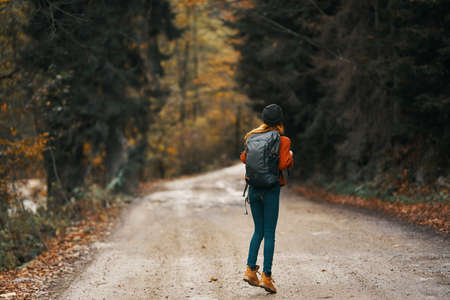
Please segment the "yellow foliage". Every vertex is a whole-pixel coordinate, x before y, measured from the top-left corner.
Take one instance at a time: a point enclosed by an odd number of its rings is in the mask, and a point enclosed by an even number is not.
[[[92,145],[90,143],[86,142],[83,145],[83,154],[87,156],[91,153],[92,149]]]
[[[102,156],[97,156],[92,159],[92,164],[96,166],[101,165],[103,163],[103,159]]]
[[[167,151],[170,155],[174,155],[177,154],[177,151],[175,147],[169,147],[168,146]]]
[[[189,7],[203,5],[207,3],[207,0],[182,0],[180,1],[176,1],[176,4],[174,4],[178,7]]]
[[[13,137],[17,135],[17,131],[14,127],[10,127],[10,131]]]
[[[162,80],[161,85],[171,90],[171,94],[153,122],[148,138],[149,150],[147,155],[151,176],[158,177],[168,177],[210,169],[238,158],[241,137],[257,122],[249,106],[247,97],[239,93],[234,79],[235,71],[234,64],[239,60],[239,55],[228,42],[227,38],[233,31],[224,26],[220,18],[211,12],[217,9],[217,2],[172,0],[172,5],[176,8],[178,25],[182,24],[188,26],[181,40],[173,42],[165,41],[161,48],[172,54],[170,59],[163,64],[166,75]],[[184,77],[187,81],[184,88],[181,83]]]
[[[135,138],[131,137],[129,137],[128,140],[128,146],[135,146],[137,142]]]

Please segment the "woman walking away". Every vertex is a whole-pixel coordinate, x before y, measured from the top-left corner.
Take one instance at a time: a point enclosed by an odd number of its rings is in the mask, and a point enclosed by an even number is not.
[[[290,139],[284,135],[284,130],[282,119],[282,108],[274,103],[265,107],[262,114],[263,124],[245,135],[245,150],[240,157],[242,162],[246,164],[246,181],[249,186],[248,197],[254,223],[254,232],[250,244],[247,262],[247,269],[243,279],[251,285],[261,287],[271,293],[277,293],[273,283],[271,271],[274,249],[276,227],[278,218],[280,187],[286,184],[286,180],[282,175],[281,171],[293,167],[293,158],[290,149]],[[264,259],[263,272],[260,281],[256,273],[260,267],[256,263],[260,244],[264,238]]]

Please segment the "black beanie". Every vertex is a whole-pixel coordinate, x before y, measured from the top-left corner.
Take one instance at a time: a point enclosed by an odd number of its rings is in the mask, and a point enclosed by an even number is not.
[[[271,104],[267,106],[263,110],[262,114],[262,118],[265,124],[269,125],[270,126],[275,126],[281,124],[281,123],[283,119],[283,114],[282,109],[279,105],[275,104]]]

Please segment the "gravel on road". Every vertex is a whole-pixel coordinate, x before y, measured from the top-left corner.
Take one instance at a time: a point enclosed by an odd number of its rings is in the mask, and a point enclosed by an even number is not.
[[[98,250],[91,263],[80,272],[65,291],[60,293],[59,299],[291,299],[450,299],[450,243],[445,237],[427,232],[394,220],[365,212],[308,200],[297,195],[288,188],[282,189],[273,268],[272,273],[279,293],[269,296],[264,289],[250,286],[242,280],[253,226],[251,215],[245,216],[242,198],[244,165],[235,166],[189,178],[163,182],[150,194],[135,200],[129,209],[123,214],[122,221],[108,240],[92,245]],[[262,244],[258,264],[263,264]]]

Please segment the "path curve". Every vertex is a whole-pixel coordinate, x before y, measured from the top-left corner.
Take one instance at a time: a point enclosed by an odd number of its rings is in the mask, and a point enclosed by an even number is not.
[[[277,231],[273,273],[279,293],[270,296],[262,289],[249,286],[242,279],[252,227],[251,216],[244,216],[242,195],[244,165],[238,165],[187,179],[164,182],[155,192],[135,201],[131,208],[124,214],[122,223],[106,242],[94,244],[100,251],[88,266],[58,299],[270,299],[398,299],[450,299],[450,243],[441,236],[426,233],[414,226],[408,226],[388,219],[338,206],[315,202],[299,197],[288,189],[282,190],[279,222]],[[262,264],[261,254],[257,263]]]

